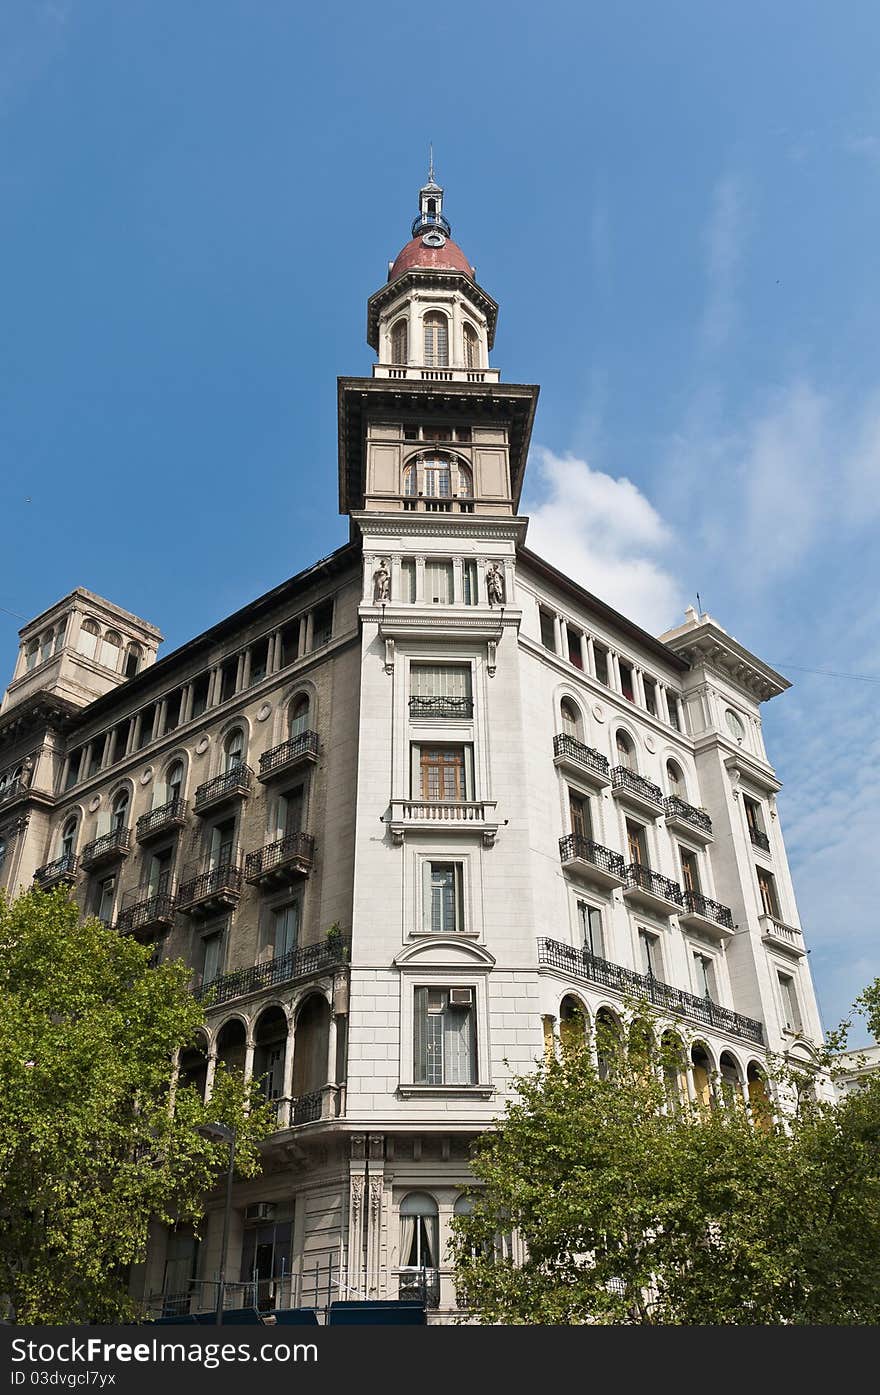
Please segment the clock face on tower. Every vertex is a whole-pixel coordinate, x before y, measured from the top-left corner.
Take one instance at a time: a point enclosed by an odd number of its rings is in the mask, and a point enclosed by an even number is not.
[[[444,234],[437,230],[431,230],[423,235],[421,240],[423,245],[427,247],[437,248],[444,247],[446,240]]]

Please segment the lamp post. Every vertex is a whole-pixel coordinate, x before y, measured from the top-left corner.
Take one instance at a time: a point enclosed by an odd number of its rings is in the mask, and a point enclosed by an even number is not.
[[[224,1305],[227,1256],[232,1199],[236,1135],[234,1130],[218,1121],[196,1126],[195,1132],[212,1142],[223,1143],[229,1148],[229,1157],[221,1248],[215,1321],[216,1325],[222,1325]]]

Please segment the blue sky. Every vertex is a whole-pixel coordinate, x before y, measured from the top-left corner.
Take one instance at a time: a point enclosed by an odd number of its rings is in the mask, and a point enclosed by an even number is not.
[[[158,623],[170,648],[343,542],[347,524],[336,515],[335,375],[369,372],[364,304],[406,238],[431,139],[455,234],[502,309],[494,359],[506,378],[543,385],[527,489],[532,545],[565,560],[574,574],[657,632],[675,622],[696,591],[720,622],[797,684],[765,710],[768,745],[786,786],[780,804],[823,1014],[831,1023],[880,966],[875,866],[880,649],[877,526],[880,509],[880,365],[877,354],[880,187],[880,13],[875,4],[755,3],[464,3],[309,6],[278,0],[219,0],[175,5],[148,0],[7,0],[0,10],[0,244],[4,277],[0,389],[0,605],[27,618],[79,583]],[[11,670],[20,620],[0,610],[0,642]],[[809,674],[803,668],[862,675],[858,680]]]

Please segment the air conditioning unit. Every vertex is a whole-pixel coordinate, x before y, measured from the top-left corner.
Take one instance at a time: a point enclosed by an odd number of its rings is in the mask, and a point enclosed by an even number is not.
[[[473,1006],[473,989],[469,988],[453,988],[449,990],[449,1008],[467,1009]]]
[[[273,1220],[275,1216],[278,1203],[265,1201],[250,1205],[246,1208],[244,1218],[246,1222],[261,1222]]]

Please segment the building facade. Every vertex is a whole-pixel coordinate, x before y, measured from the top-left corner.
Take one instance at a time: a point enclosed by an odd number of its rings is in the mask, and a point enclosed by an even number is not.
[[[822,1034],[775,801],[780,787],[763,746],[760,707],[789,684],[707,615],[688,610],[683,625],[655,639],[529,550],[519,501],[539,389],[505,382],[490,364],[498,308],[451,237],[440,187],[429,179],[409,239],[368,304],[368,340],[378,356],[370,378],[339,379],[339,501],[352,529],[348,544],[160,660],[156,628],[80,588],[27,625],[0,715],[0,886],[66,885],[83,910],[191,965],[207,1026],[178,1068],[207,1095],[219,1064],[257,1077],[278,1111],[261,1178],[235,1185],[228,1301],[284,1307],[346,1297],[426,1296],[439,1320],[456,1309],[448,1247],[451,1217],[465,1205],[470,1144],[503,1110],[512,1079],[599,1016],[618,1022],[629,999],[645,996],[682,1051],[681,1089],[723,1107],[732,1095],[763,1099],[768,1052],[809,1063]],[[132,1291],[157,1313],[213,1307],[222,1217],[218,1200],[200,1243],[185,1227],[154,1233],[148,1260],[132,1275]]]

